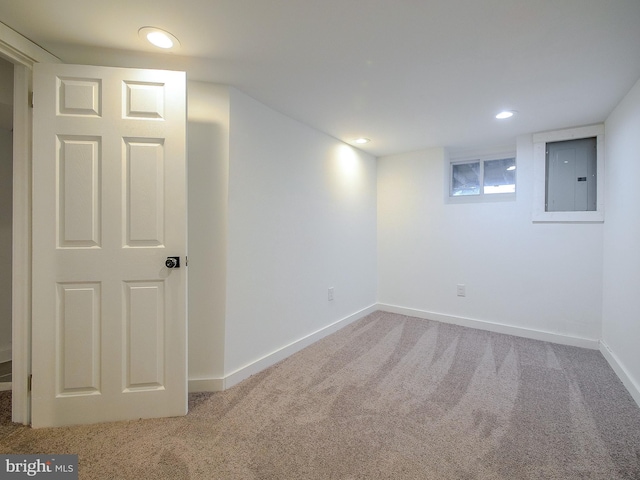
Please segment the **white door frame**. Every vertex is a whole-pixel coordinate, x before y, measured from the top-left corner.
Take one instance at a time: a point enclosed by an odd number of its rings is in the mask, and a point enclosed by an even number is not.
[[[32,221],[31,216],[32,196],[32,159],[31,155],[32,121],[29,94],[31,86],[33,64],[41,62],[62,63],[59,59],[0,22],[0,55],[14,64],[13,147],[13,226],[12,279],[12,357],[13,361],[12,392],[12,420],[17,423],[30,424],[30,401],[28,389],[28,378],[31,371],[31,262],[32,254],[31,243]]]

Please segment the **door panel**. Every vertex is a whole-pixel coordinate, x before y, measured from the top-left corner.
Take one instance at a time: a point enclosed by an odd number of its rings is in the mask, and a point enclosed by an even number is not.
[[[56,347],[59,358],[55,360],[61,369],[56,394],[61,396],[66,395],[74,395],[82,393],[89,394],[99,393],[101,364],[99,338],[101,324],[99,307],[101,303],[100,288],[100,283],[86,283],[82,284],[58,284],[58,322],[56,335],[58,342]]]
[[[164,304],[163,300],[165,296],[162,282],[126,282],[125,286],[127,299],[125,319],[126,338],[125,342],[128,354],[127,363],[127,377],[126,388],[129,392],[134,389],[160,389],[164,387],[164,337],[165,325]]]
[[[32,425],[36,427],[186,414],[187,402],[186,351],[186,268],[167,269],[165,257],[186,255],[186,96],[185,73],[81,66],[37,64],[34,69],[33,220],[33,354]]]
[[[125,144],[125,185],[125,202],[126,206],[125,217],[127,235],[125,242],[126,246],[151,247],[163,244],[164,221],[164,147],[161,139],[133,139],[129,138],[124,140]]]
[[[101,197],[100,192],[101,180],[100,176],[101,168],[100,156],[101,144],[99,137],[83,137],[58,135],[58,152],[59,152],[57,169],[58,181],[58,209],[57,216],[59,223],[57,227],[59,235],[58,246],[62,248],[95,247],[100,247],[100,225]]]

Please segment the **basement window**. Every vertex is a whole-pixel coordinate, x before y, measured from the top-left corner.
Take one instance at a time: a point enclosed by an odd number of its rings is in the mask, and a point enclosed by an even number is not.
[[[448,161],[448,198],[447,203],[464,203],[469,202],[514,199],[516,190],[516,158],[513,152],[488,155],[479,155],[474,158],[453,158]]]

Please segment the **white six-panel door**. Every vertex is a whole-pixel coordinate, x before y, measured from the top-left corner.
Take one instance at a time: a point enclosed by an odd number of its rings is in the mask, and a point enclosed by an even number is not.
[[[187,409],[186,344],[186,80],[183,72],[139,70],[87,66],[37,64],[34,69],[33,197],[32,425],[36,427],[166,416],[184,415]],[[181,256],[180,268],[169,269],[164,264],[168,256]]]

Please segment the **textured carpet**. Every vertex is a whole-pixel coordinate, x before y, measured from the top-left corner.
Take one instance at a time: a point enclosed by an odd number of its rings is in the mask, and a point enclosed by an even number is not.
[[[187,417],[36,430],[7,423],[6,414],[0,429],[0,453],[79,453],[80,479],[587,479],[640,479],[640,410],[599,352],[535,341],[381,312],[375,312],[223,393],[190,395],[190,411]]]

